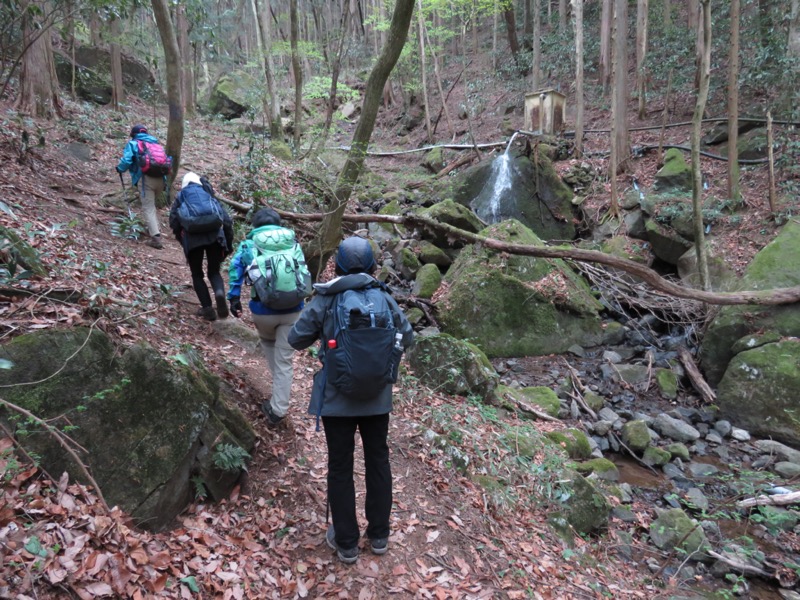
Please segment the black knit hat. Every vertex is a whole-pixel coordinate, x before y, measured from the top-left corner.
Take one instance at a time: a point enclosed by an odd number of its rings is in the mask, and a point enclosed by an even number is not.
[[[368,240],[356,236],[352,236],[342,241],[339,246],[336,254],[335,265],[338,272],[342,274],[351,274],[363,272],[370,273],[375,269],[375,263],[372,248]]]
[[[132,138],[141,133],[148,133],[147,129],[144,125],[140,124],[135,124],[132,128],[130,132],[130,137]]]

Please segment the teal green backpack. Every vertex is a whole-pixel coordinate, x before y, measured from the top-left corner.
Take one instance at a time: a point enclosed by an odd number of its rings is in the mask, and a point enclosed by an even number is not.
[[[252,237],[252,247],[253,258],[247,269],[247,277],[252,285],[252,296],[269,308],[275,310],[286,310],[298,306],[311,292],[311,276],[304,259],[302,250],[295,240],[294,232],[288,229],[276,226],[257,233]]]

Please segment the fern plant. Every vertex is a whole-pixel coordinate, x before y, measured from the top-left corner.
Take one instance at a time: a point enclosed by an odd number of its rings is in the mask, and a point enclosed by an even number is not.
[[[144,232],[145,228],[141,219],[135,213],[130,213],[127,215],[123,215],[115,219],[111,224],[111,234],[117,237],[129,239],[138,240]]]
[[[213,457],[214,466],[224,471],[238,471],[240,470],[247,471],[246,461],[252,457],[244,449],[237,445],[225,443],[217,445]]]

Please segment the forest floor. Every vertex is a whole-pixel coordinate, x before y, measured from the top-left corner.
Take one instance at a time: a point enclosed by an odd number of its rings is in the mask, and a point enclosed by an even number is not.
[[[153,534],[125,526],[124,514],[105,515],[95,496],[63,482],[53,488],[35,469],[19,470],[5,485],[0,496],[0,525],[10,541],[0,554],[0,597],[32,598],[155,597],[287,598],[291,597],[388,598],[671,598],[685,582],[652,577],[640,560],[653,551],[644,544],[622,542],[619,533],[646,527],[650,506],[633,507],[642,522],[631,525],[615,521],[602,537],[562,542],[546,525],[546,512],[534,502],[504,504],[456,470],[423,439],[427,429],[442,430],[443,419],[472,437],[476,455],[498,453],[498,422],[490,418],[476,420],[481,411],[464,400],[425,390],[409,376],[398,385],[390,433],[395,498],[389,553],[373,557],[364,546],[357,565],[343,566],[326,546],[326,454],[324,438],[306,412],[312,373],[318,366],[309,353],[297,353],[290,416],[278,430],[268,429],[257,405],[269,394],[270,376],[256,347],[243,346],[226,335],[226,321],[208,323],[193,315],[198,306],[180,245],[169,236],[166,211],[160,212],[166,247],[160,250],[112,235],[112,221],[126,212],[112,203],[121,186],[114,169],[132,122],[150,122],[149,108],[134,101],[122,117],[103,109],[75,110],[71,124],[6,120],[0,155],[0,224],[24,233],[45,259],[52,276],[32,283],[40,292],[48,288],[80,289],[86,298],[79,304],[47,302],[42,296],[0,295],[3,339],[41,328],[87,326],[102,328],[123,344],[146,340],[168,358],[187,346],[196,348],[254,425],[258,439],[247,477],[228,499],[218,504],[194,503],[180,516],[173,530]],[[721,221],[711,241],[738,271],[776,233],[765,205],[765,168],[746,170],[743,182],[748,218]],[[199,118],[188,122],[182,168],[216,176],[239,163],[242,153],[223,124]],[[72,568],[56,556],[38,560],[23,541],[34,531],[60,539],[61,556],[73,559]],[[410,159],[368,160],[368,167],[390,173],[416,169],[422,155]],[[632,174],[643,187],[651,184],[658,158],[651,153],[637,160]],[[471,124],[477,142],[502,140],[496,119],[485,118]],[[393,147],[391,129],[396,115],[381,116],[372,147]],[[598,183],[587,200],[586,210],[601,214],[608,206],[608,184]],[[723,198],[725,162],[706,163],[711,192]],[[82,139],[90,153],[89,160],[74,158],[65,148]],[[633,133],[633,144],[657,143],[657,132]],[[609,126],[600,110],[587,120],[587,128]],[[8,531],[18,514],[27,514],[29,529]],[[688,129],[668,131],[674,143],[687,143]],[[587,151],[606,149],[600,139],[588,136]],[[284,185],[289,168],[275,163],[276,177]],[[602,172],[605,158],[583,158]],[[625,560],[617,551],[624,546],[635,560]],[[159,137],[165,138],[165,116],[161,114]],[[363,482],[358,483],[358,503],[363,506]],[[357,476],[364,475],[359,456],[355,457]],[[518,489],[519,496],[535,495],[535,489]],[[407,146],[425,143],[418,134]],[[0,450],[11,446],[7,438],[0,441]],[[32,143],[23,142],[22,131],[27,131]]]

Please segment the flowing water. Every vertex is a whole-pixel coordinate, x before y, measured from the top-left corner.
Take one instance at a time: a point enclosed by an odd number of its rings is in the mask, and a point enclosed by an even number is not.
[[[512,161],[509,151],[518,132],[515,132],[510,139],[504,152],[492,162],[491,171],[484,187],[472,203],[475,213],[485,222],[491,224],[502,219],[501,210],[501,202],[504,196],[512,188]]]

